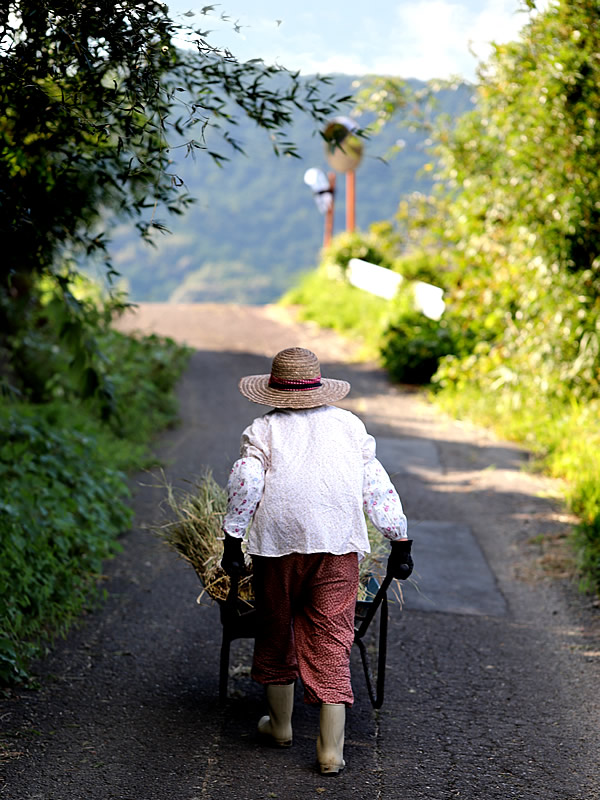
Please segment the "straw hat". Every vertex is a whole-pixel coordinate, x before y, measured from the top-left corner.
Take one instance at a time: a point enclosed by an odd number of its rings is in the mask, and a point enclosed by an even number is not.
[[[253,375],[242,378],[239,383],[239,390],[245,397],[254,402],[278,408],[311,408],[334,402],[343,398],[350,391],[350,385],[347,381],[321,378],[319,360],[313,352],[303,348],[295,347],[282,350],[274,357],[270,374],[262,375]]]

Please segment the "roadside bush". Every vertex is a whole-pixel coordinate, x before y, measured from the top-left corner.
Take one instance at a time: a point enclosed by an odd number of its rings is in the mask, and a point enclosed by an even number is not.
[[[148,444],[153,434],[176,420],[176,404],[172,389],[187,360],[188,351],[172,341],[153,336],[137,340],[109,329],[98,334],[106,377],[111,383],[113,414],[103,420],[103,398],[78,396],[65,377],[53,384],[54,397],[45,403],[7,401],[0,409],[0,478],[3,488],[0,515],[0,685],[27,680],[32,659],[41,655],[57,634],[63,634],[85,606],[98,594],[97,580],[104,560],[118,550],[117,536],[129,527],[132,513],[125,502],[128,493],[126,471],[150,464]],[[50,350],[55,366],[62,353]]]
[[[347,269],[349,261],[353,258],[361,259],[378,266],[392,269],[394,265],[394,259],[390,245],[383,237],[371,231],[367,233],[360,232],[342,233],[335,236],[329,246],[324,252],[324,262],[338,266],[343,274]]]
[[[152,335],[136,338],[121,334],[111,329],[102,338],[100,344],[111,368],[109,373],[115,400],[115,414],[106,423],[118,438],[128,442],[140,442],[145,446],[157,431],[172,424],[177,419],[177,405],[173,390],[175,383],[188,362],[190,350],[179,345],[171,339]],[[96,405],[96,414],[100,413],[100,408]]]
[[[574,538],[577,555],[577,562],[582,575],[580,583],[582,590],[590,592],[597,591],[600,586],[600,513],[596,513],[592,522],[579,524],[576,529]],[[595,508],[600,508],[600,501],[597,496],[597,482],[593,489],[596,495]]]
[[[455,345],[447,324],[444,320],[438,321],[429,319],[417,310],[410,310],[398,317],[387,329],[383,335],[380,345],[382,363],[394,381],[412,384],[428,384],[437,370],[441,358],[454,351]]]
[[[0,442],[0,471],[4,499],[0,504],[0,619],[0,682],[25,674],[28,657],[39,650],[33,639],[64,630],[69,621],[81,610],[95,575],[100,573],[102,560],[114,552],[116,535],[127,527],[131,519],[131,511],[122,503],[127,491],[125,475],[98,454],[96,436],[91,432],[55,427],[39,407],[2,408]]]
[[[407,281],[421,281],[435,285],[443,289],[446,288],[447,277],[440,268],[438,255],[423,251],[415,251],[415,252],[403,255],[396,260],[394,269]]]

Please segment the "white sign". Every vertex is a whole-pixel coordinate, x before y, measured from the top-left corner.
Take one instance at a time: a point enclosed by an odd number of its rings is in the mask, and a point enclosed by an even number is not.
[[[415,305],[416,308],[429,318],[435,320],[439,320],[443,315],[445,308],[445,303],[443,299],[443,289],[421,281],[416,281],[413,286]]]
[[[399,286],[404,280],[400,274],[396,273],[389,269],[375,265],[360,259],[352,258],[349,262],[347,272],[349,282],[356,287],[386,299],[392,299],[395,295]]]
[[[349,261],[347,272],[349,282],[356,287],[389,300],[394,297],[401,283],[405,280],[402,275],[389,269],[374,265],[363,260],[354,258]],[[414,295],[415,308],[429,318],[438,321],[446,308],[443,299],[443,289],[421,281],[417,281],[412,284]]]

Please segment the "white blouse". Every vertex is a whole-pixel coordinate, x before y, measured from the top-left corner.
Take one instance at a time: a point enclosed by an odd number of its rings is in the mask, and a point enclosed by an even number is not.
[[[400,499],[385,470],[375,456],[375,439],[368,434],[362,421],[352,413],[334,406],[321,406],[313,409],[278,409],[256,419],[242,434],[241,457],[234,464],[228,480],[228,505],[222,529],[231,536],[243,538],[249,526],[247,553],[252,555],[280,556],[295,552],[303,553],[326,552],[337,554],[356,552],[361,556],[370,551],[363,508],[377,529],[390,540],[407,537],[407,523]]]

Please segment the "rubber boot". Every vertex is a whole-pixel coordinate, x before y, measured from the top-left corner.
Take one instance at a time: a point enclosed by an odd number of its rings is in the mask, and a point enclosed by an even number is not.
[[[266,685],[266,696],[269,713],[260,719],[258,725],[258,731],[261,736],[267,737],[270,743],[278,747],[290,747],[292,743],[292,728],[291,723],[294,701],[294,683],[285,685]]]
[[[317,742],[317,758],[321,774],[328,775],[336,775],[346,766],[343,756],[345,721],[346,709],[345,704],[329,704],[323,703],[320,712],[320,730]]]

